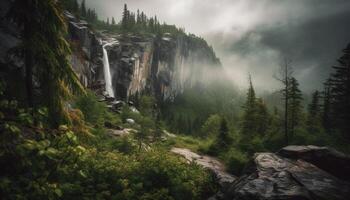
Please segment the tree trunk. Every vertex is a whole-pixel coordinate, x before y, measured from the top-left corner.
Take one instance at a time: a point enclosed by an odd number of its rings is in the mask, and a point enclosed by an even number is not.
[[[289,74],[288,69],[288,67],[286,63],[285,70],[285,121],[284,125],[285,133],[285,141],[287,146],[289,144],[288,131],[288,110],[289,96],[288,92],[289,86],[289,82],[288,77],[289,79],[288,72]]]
[[[26,84],[27,102],[28,108],[32,108],[32,116],[33,114],[34,103],[34,99],[33,78],[33,55],[27,44],[26,43],[25,50],[25,78]],[[24,28],[25,32],[25,40],[27,40],[27,41],[31,39],[31,29],[29,24],[26,24]]]

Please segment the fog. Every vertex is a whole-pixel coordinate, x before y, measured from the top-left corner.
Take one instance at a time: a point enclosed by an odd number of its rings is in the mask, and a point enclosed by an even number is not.
[[[245,86],[247,82],[247,74],[251,72],[256,89],[261,90],[273,90],[280,86],[278,82],[272,78],[277,69],[280,61],[285,56],[293,61],[294,75],[299,81],[302,89],[306,92],[320,88],[330,72],[331,67],[341,54],[341,50],[350,42],[350,1],[346,0],[218,0],[214,1],[210,0],[128,0],[124,1],[118,0],[86,0],[88,7],[95,8],[101,19],[114,16],[118,22],[121,17],[123,4],[127,3],[130,10],[142,10],[149,16],[156,15],[162,21],[175,25],[204,38],[213,46],[231,80],[239,86]]]

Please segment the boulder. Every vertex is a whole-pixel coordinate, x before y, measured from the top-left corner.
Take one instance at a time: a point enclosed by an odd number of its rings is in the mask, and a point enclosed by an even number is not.
[[[251,163],[246,168],[244,174],[233,183],[224,193],[220,198],[215,199],[240,200],[289,200],[293,199],[298,200],[343,200],[348,199],[350,192],[350,183],[343,178],[343,180],[333,174],[336,167],[342,172],[347,166],[336,165],[345,163],[347,156],[325,147],[305,146],[290,146],[284,148],[277,153],[259,153],[255,154]],[[338,162],[333,163],[331,168],[327,168],[329,166],[315,158],[334,159]],[[323,169],[325,167],[327,171]]]
[[[309,145],[310,146],[296,146],[293,145],[282,148],[278,153],[278,154],[284,157],[294,159],[301,159],[307,162],[311,163],[333,175],[341,179],[349,181],[350,179],[350,156],[346,155],[331,148],[327,147],[321,147]]]
[[[126,119],[126,122],[130,124],[135,124],[135,120],[128,118],[130,119]]]
[[[173,147],[170,151],[174,153],[183,156],[189,163],[194,162],[199,165],[209,170],[214,176],[216,180],[216,181],[219,185],[221,190],[226,190],[236,179],[237,178],[233,175],[228,173],[224,164],[219,160],[213,157],[204,155],[200,155],[188,149],[183,148],[179,148]]]

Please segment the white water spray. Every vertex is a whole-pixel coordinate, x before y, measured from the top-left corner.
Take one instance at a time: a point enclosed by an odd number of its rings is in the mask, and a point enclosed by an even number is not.
[[[110,97],[115,97],[114,95],[114,91],[113,89],[111,75],[110,71],[110,67],[107,50],[106,51],[105,47],[112,45],[119,42],[115,41],[114,41],[103,45],[103,61],[104,71],[105,85],[105,89],[107,93]]]

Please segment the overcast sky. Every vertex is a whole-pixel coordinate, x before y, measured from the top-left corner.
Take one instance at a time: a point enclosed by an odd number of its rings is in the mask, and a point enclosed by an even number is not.
[[[205,38],[214,48],[231,78],[239,85],[245,85],[247,81],[247,74],[251,72],[256,88],[266,90],[275,89],[279,84],[273,79],[273,75],[277,70],[280,61],[284,56],[293,60],[294,74],[299,81],[303,90],[307,92],[316,88],[320,88],[322,83],[327,77],[330,71],[330,67],[341,54],[341,50],[350,42],[350,0],[86,0],[88,7],[95,8],[101,18],[114,17],[120,21],[123,4],[127,3],[130,10],[135,11],[139,8],[145,12],[148,16],[155,15],[162,21],[182,27],[187,31]]]

